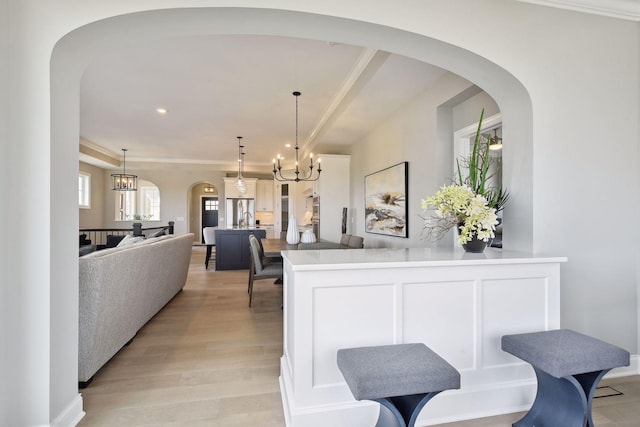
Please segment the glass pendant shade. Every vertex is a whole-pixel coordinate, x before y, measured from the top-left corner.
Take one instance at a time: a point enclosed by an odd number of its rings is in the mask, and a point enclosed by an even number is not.
[[[244,162],[243,157],[245,153],[243,152],[244,147],[241,143],[242,136],[238,136],[238,174],[237,179],[235,183],[235,187],[242,196],[246,191],[246,183],[242,175]]]
[[[246,184],[243,178],[241,177],[242,176],[238,177],[235,183],[235,187],[238,191],[239,193],[244,194],[246,191]]]

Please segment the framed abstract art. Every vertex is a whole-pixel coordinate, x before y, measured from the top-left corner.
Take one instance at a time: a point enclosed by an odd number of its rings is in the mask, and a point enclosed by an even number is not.
[[[408,227],[407,223],[408,215],[407,195],[408,191],[408,162],[402,162],[379,171],[365,176],[365,232],[408,238]]]

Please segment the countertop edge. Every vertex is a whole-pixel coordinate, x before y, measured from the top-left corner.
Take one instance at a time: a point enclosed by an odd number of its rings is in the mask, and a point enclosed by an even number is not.
[[[460,251],[438,251],[433,253],[427,248],[408,248],[406,249],[335,249],[295,251],[282,251],[282,256],[290,264],[293,271],[349,270],[354,269],[384,269],[402,267],[445,267],[530,264],[566,263],[569,259],[563,256],[541,255],[520,252],[495,250],[495,252],[488,254],[473,254]],[[345,251],[357,251],[351,253],[349,257],[345,257]]]

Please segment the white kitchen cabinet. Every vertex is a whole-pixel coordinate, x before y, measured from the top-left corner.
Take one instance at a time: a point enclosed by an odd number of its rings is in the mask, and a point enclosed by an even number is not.
[[[256,211],[263,212],[270,212],[274,211],[274,184],[273,180],[258,180],[256,190]]]
[[[261,225],[260,228],[264,229],[266,233],[266,238],[269,239],[275,238],[274,227],[273,225]]]

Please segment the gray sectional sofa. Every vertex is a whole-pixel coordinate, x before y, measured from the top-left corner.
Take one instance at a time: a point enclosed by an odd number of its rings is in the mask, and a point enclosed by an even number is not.
[[[137,331],[167,304],[185,285],[194,237],[193,233],[183,235],[170,235],[147,239],[124,246],[93,252],[79,258],[79,382],[81,386],[89,382],[97,371],[136,335]]]

